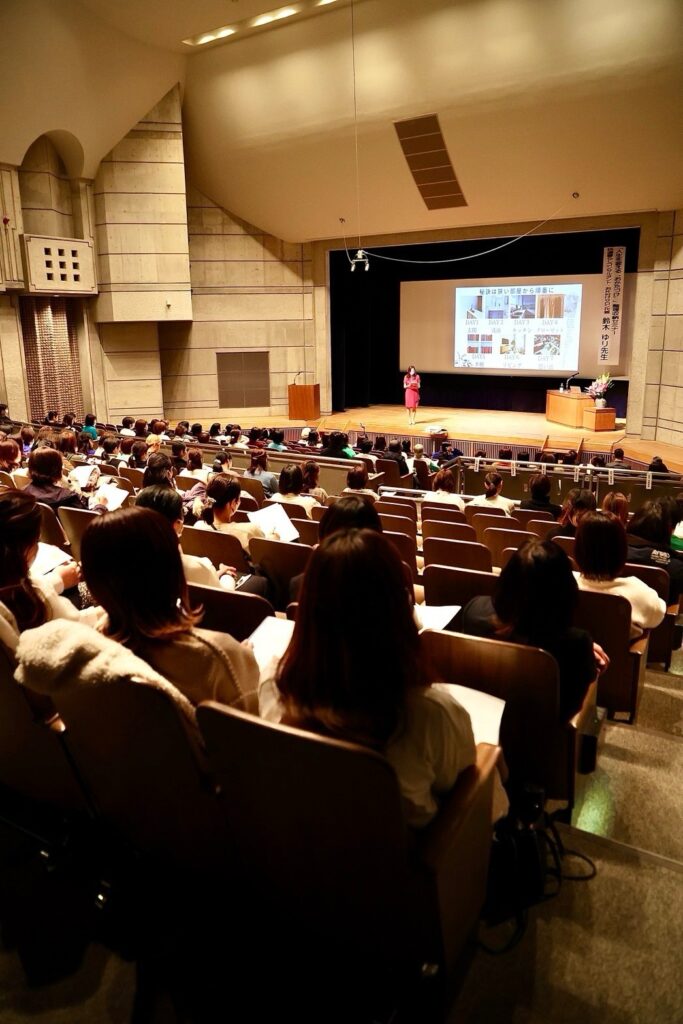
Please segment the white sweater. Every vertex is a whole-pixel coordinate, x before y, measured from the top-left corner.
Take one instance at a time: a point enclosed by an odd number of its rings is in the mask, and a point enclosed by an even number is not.
[[[585,578],[581,574],[574,572],[580,590],[614,594],[626,598],[631,606],[631,638],[636,637],[642,634],[644,629],[656,627],[663,619],[666,613],[666,604],[653,589],[635,576],[623,577],[618,577],[613,580],[599,581]]]

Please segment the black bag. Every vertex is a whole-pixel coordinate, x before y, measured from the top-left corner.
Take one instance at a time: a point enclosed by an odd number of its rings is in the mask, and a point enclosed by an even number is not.
[[[541,822],[532,824],[522,821],[513,813],[496,823],[491,851],[486,900],[482,916],[487,925],[493,926],[509,919],[517,919],[520,923],[526,909],[557,894],[561,883],[560,853],[554,838]]]

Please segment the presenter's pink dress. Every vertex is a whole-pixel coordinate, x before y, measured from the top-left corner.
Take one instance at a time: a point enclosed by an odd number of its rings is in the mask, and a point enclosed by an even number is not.
[[[406,408],[411,409],[417,408],[419,404],[420,377],[418,373],[410,377],[407,373],[404,377],[404,384],[405,404]]]

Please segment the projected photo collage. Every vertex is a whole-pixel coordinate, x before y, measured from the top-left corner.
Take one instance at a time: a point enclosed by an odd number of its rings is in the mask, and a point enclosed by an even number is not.
[[[581,299],[582,286],[578,284],[546,285],[517,285],[503,284],[499,286],[455,288],[455,339],[454,366],[470,369],[531,370],[575,370],[578,364]]]

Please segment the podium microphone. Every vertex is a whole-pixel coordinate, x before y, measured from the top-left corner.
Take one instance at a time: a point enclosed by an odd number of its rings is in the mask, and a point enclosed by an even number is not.
[[[306,371],[302,369],[296,372],[293,382],[293,384],[296,384],[297,380],[298,377]]]
[[[568,389],[570,381],[579,375],[579,371],[577,371],[568,378],[567,379],[565,384],[565,388]]]

